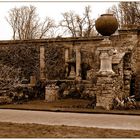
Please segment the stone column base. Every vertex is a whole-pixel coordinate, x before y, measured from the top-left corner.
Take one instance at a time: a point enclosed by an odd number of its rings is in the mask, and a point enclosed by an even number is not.
[[[107,75],[115,75],[115,72],[112,70],[108,71],[100,71],[96,74]]]

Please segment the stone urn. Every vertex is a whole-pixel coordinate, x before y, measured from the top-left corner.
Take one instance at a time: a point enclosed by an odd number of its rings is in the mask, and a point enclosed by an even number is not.
[[[66,63],[68,64],[68,71],[67,75],[69,79],[74,79],[76,75],[75,70],[76,64],[76,60],[73,58],[69,59]],[[69,70],[69,68],[70,68],[70,69]]]
[[[95,26],[97,31],[102,35],[105,36],[109,36],[115,32],[118,28],[118,24],[117,19],[112,15],[114,14],[102,14],[95,22]]]

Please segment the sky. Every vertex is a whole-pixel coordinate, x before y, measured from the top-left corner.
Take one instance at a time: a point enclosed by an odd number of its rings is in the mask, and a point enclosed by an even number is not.
[[[83,1],[76,2],[72,1],[71,2],[66,1],[56,2],[58,1],[53,2],[49,1],[50,2],[44,1],[12,1],[0,1],[0,40],[8,40],[12,39],[12,30],[9,24],[6,20],[6,17],[8,17],[8,11],[13,8],[16,7],[27,6],[32,5],[36,7],[37,7],[37,13],[38,13],[40,18],[43,20],[46,16],[49,17],[53,18],[56,22],[56,23],[63,19],[61,13],[67,12],[71,10],[71,11],[75,11],[75,13],[82,15],[85,6],[89,5],[91,6],[92,14],[91,14],[93,19],[97,19],[100,15],[105,13],[107,9],[114,5],[116,5],[120,2],[108,1],[109,2],[93,1],[89,2]]]

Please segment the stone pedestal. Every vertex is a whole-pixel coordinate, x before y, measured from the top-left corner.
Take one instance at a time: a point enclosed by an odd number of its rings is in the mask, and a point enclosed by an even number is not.
[[[100,62],[101,60],[100,64],[100,68],[99,73],[104,75],[105,73],[105,75],[108,74],[114,74],[113,70],[112,69],[112,56],[109,55],[109,50],[106,49],[106,50],[103,48],[102,48],[100,56]]]
[[[44,46],[40,46],[40,79],[41,81],[46,79],[45,72],[45,47]]]
[[[74,66],[71,66],[71,69],[68,79],[75,79],[76,74],[74,68]]]
[[[58,88],[60,87],[53,85],[49,85],[45,87],[45,100],[48,102],[52,102],[58,100]]]
[[[96,96],[97,102],[96,100],[96,105],[97,109],[99,107],[107,110],[111,110],[113,107],[114,99],[116,96],[117,90],[116,92],[117,86],[115,84],[116,76],[118,75],[107,76],[109,75],[104,76],[106,75],[102,76],[104,75],[98,75],[97,86],[97,92]]]
[[[113,105],[113,101],[115,97],[115,89],[114,82],[115,84],[114,78],[115,74],[113,70],[112,69],[112,58],[114,49],[113,48],[111,44],[111,41],[107,38],[105,38],[101,43],[99,48],[98,49],[99,53],[100,51],[100,69],[98,73],[97,74],[97,90],[96,99],[97,99],[96,103],[96,107],[100,107],[105,109],[108,110],[112,109]]]
[[[111,74],[115,74],[113,70],[112,69],[112,58],[114,51],[115,51],[111,45],[111,41],[107,38],[105,38],[101,43],[99,48],[98,49],[99,53],[100,51],[100,57],[99,55],[100,59],[100,69],[98,73],[99,74],[106,75]]]

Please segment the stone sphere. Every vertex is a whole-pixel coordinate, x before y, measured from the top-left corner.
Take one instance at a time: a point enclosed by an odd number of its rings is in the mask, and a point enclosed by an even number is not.
[[[117,19],[112,15],[114,14],[102,14],[95,22],[95,26],[97,31],[102,35],[105,36],[109,36],[115,32],[118,28],[118,24]]]

